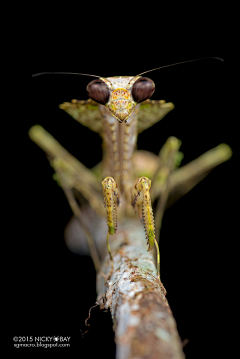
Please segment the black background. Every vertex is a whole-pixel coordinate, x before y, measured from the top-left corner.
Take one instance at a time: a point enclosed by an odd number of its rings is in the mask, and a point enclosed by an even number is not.
[[[31,74],[43,71],[67,71],[88,73],[101,76],[132,75],[157,67],[182,61],[210,56],[224,58],[224,62],[213,60],[205,60],[154,71],[146,75],[156,83],[156,90],[151,99],[163,99],[175,103],[175,109],[163,120],[139,136],[138,148],[157,153],[168,137],[172,135],[182,140],[183,165],[222,142],[227,143],[235,150],[233,118],[229,115],[230,101],[228,75],[231,64],[223,37],[215,18],[208,17],[202,18],[202,22],[195,23],[195,10],[185,28],[168,15],[166,25],[158,26],[163,16],[152,9],[147,22],[143,14],[139,18],[132,15],[122,22],[115,23],[110,12],[104,20],[89,8],[75,15],[73,8],[58,18],[44,10],[37,20],[34,15],[29,24],[28,33],[33,31],[33,38],[26,42],[26,62],[22,72],[29,91],[23,93],[22,107],[16,121],[17,137],[20,143],[14,155],[19,167],[20,179],[16,181],[21,191],[15,186],[13,191],[18,210],[14,221],[17,229],[14,244],[14,272],[13,285],[15,304],[13,310],[14,321],[13,336],[71,336],[71,348],[82,357],[104,354],[105,358],[114,357],[114,336],[111,330],[111,314],[100,312],[99,308],[93,309],[90,332],[82,339],[80,330],[85,330],[84,321],[96,299],[94,266],[90,258],[71,253],[66,247],[63,236],[64,229],[72,215],[63,193],[52,179],[53,172],[43,152],[29,140],[27,133],[32,124],[40,124],[48,131],[71,153],[90,168],[101,160],[101,140],[99,136],[76,122],[58,108],[59,103],[73,99],[87,99],[86,86],[93,79],[83,76],[46,76],[31,78]],[[187,358],[199,357],[212,358],[230,349],[229,323],[226,313],[224,293],[228,293],[229,279],[232,273],[231,254],[236,240],[232,235],[234,192],[232,183],[234,158],[217,168],[201,183],[165,213],[161,237],[161,276],[168,293],[167,298],[177,323],[179,333],[182,339],[188,338],[189,342],[184,350]]]

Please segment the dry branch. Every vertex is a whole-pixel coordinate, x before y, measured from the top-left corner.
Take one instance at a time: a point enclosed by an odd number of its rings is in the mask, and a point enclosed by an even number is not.
[[[157,279],[156,268],[151,252],[147,252],[146,240],[144,234],[141,223],[132,219],[124,222],[113,239],[111,245],[114,262],[114,271],[111,270],[111,266],[108,254],[107,253],[97,277],[97,290],[99,300],[104,294],[106,298],[105,308],[111,310],[117,348],[116,359],[135,359],[139,358],[150,359],[169,359],[179,359],[185,357],[182,350],[182,344],[178,334],[175,321],[165,296],[166,292],[161,282]]]

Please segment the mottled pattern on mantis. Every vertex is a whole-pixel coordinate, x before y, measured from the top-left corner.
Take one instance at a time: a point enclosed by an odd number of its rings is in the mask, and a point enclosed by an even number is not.
[[[101,164],[101,175],[102,179],[108,176],[113,177],[118,185],[121,196],[120,217],[123,213],[131,216],[133,213],[131,203],[131,193],[133,186],[133,179],[135,175],[132,160],[134,151],[136,147],[137,135],[144,130],[163,118],[166,114],[174,108],[173,103],[165,103],[165,101],[153,101],[147,100],[139,104],[133,101],[131,95],[131,89],[135,82],[139,81],[139,77],[111,77],[106,79],[102,79],[106,85],[109,85],[109,90],[111,93],[110,99],[106,106],[100,105],[95,102],[91,99],[87,101],[80,101],[74,100],[70,103],[64,103],[59,107],[66,111],[75,119],[92,130],[99,133],[103,139],[103,160]],[[125,105],[120,101],[129,101],[134,104],[134,109],[132,112],[132,106],[127,117],[125,117],[125,123],[121,123],[121,119],[116,120],[118,113],[117,106],[121,107],[121,111],[125,112]],[[122,100],[123,92],[126,98]],[[112,108],[110,113],[109,106]]]
[[[114,197],[115,196],[117,200],[117,204],[119,204],[118,192],[117,185],[115,181],[112,177],[107,177],[102,181],[104,200],[104,204],[106,209],[107,217],[108,233],[111,234],[115,234],[117,229],[117,214],[115,202]]]
[[[94,131],[99,133],[103,139],[103,160],[101,164],[101,177],[106,179],[102,180],[104,199],[104,203],[106,208],[108,231],[108,235],[116,233],[117,223],[117,218],[114,197],[118,195],[117,190],[117,184],[121,198],[121,202],[119,208],[119,216],[134,216],[134,211],[132,207],[132,197],[134,178],[139,174],[134,171],[133,162],[133,155],[136,147],[137,135],[144,130],[163,118],[168,112],[174,108],[172,103],[165,103],[165,101],[151,101],[147,98],[151,96],[154,91],[155,87],[154,83],[150,79],[138,77],[118,77],[102,78],[90,82],[87,88],[88,93],[91,99],[87,101],[80,101],[74,100],[70,103],[65,103],[59,106],[81,123]],[[153,215],[149,190],[151,186],[151,181],[145,177],[141,177],[138,183],[138,192],[141,193],[142,203],[143,219],[149,247],[148,250],[153,248],[155,241],[155,231]],[[107,243],[111,260],[112,258],[111,253],[107,235]],[[96,100],[102,104],[98,104],[92,100]]]
[[[137,193],[134,198],[133,203],[134,208],[136,206],[134,205],[142,206],[142,217],[145,230],[146,233],[147,243],[149,246],[148,251],[152,250],[154,246],[155,242],[155,226],[152,207],[151,202],[150,194],[151,182],[147,177],[141,177],[135,186]]]

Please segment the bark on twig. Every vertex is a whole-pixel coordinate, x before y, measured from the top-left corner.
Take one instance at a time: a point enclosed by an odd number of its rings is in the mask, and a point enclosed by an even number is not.
[[[165,296],[166,292],[162,284],[157,278],[156,267],[151,252],[147,252],[147,247],[143,229],[141,223],[132,219],[124,222],[120,229],[114,237],[111,247],[114,261],[114,271],[112,271],[108,253],[107,252],[97,278],[97,285],[98,299],[105,295],[106,299],[105,308],[111,310],[115,334],[116,348],[116,359],[135,359],[139,358],[150,359],[182,359],[185,357],[182,350],[182,344],[178,334],[175,321]]]

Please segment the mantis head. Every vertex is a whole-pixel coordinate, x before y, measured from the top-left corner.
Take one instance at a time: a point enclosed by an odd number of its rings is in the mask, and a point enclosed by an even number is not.
[[[137,76],[135,77],[118,77],[100,78],[92,81],[88,84],[87,88],[87,92],[90,98],[99,103],[108,107],[113,116],[121,123],[124,121],[126,122],[128,118],[132,113],[136,105],[150,98],[154,92],[155,88],[155,83],[150,79],[145,77]]]
[[[89,83],[87,87],[87,92],[90,98],[100,104],[107,106],[114,117],[121,123],[124,121],[126,122],[128,118],[132,113],[136,105],[150,98],[155,90],[155,85],[153,81],[146,77],[142,77],[140,76],[149,72],[168,67],[206,59],[214,59],[224,61],[223,59],[216,57],[204,57],[206,58],[193,59],[159,67],[143,72],[136,76],[132,77],[112,77],[106,78],[89,74],[62,72],[44,72],[33,74],[32,77],[48,74],[59,74],[92,76],[97,78]]]

